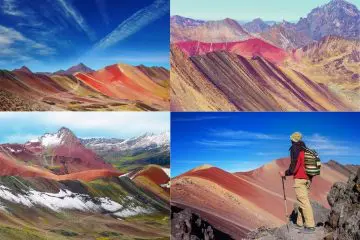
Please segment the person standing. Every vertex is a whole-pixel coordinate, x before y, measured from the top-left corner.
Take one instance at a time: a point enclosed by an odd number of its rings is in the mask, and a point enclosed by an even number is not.
[[[304,149],[306,146],[302,139],[302,134],[299,132],[294,132],[290,137],[291,143],[290,152],[290,156],[291,160],[289,168],[285,172],[281,171],[279,173],[281,177],[293,176],[294,180],[294,188],[296,195],[298,206],[299,206],[298,211],[297,219],[295,227],[299,229],[304,229],[304,233],[313,233],[315,230],[315,225],[312,206],[311,205],[309,196],[312,178],[306,174],[305,167],[305,163],[304,156],[305,154]]]

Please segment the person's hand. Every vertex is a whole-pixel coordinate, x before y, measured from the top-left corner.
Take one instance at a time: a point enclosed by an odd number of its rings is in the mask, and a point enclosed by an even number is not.
[[[284,178],[285,176],[285,172],[283,171],[279,171],[279,175]]]

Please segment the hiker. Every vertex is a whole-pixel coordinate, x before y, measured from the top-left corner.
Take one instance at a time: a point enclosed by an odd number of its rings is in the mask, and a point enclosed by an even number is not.
[[[290,152],[291,162],[289,168],[285,172],[281,171],[279,173],[281,177],[286,178],[286,176],[293,176],[295,182],[294,187],[299,208],[298,213],[296,224],[293,226],[298,229],[303,229],[304,233],[313,233],[315,230],[315,225],[312,206],[311,205],[309,197],[311,183],[313,178],[307,174],[305,169],[304,150],[306,147],[305,143],[302,140],[302,134],[298,132],[294,132],[290,137],[292,145],[289,150]]]

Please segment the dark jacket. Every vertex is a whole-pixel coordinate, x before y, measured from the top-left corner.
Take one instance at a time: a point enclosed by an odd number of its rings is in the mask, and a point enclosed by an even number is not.
[[[289,150],[290,151],[290,155],[291,161],[289,168],[285,171],[285,176],[289,176],[294,175],[297,164],[298,158],[301,151],[304,151],[304,149],[306,146],[304,142],[300,141],[298,142],[292,142],[292,145]]]

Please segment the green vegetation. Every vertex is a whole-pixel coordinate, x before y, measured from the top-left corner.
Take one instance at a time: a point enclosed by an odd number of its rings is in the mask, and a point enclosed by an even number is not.
[[[112,163],[113,166],[121,171],[128,172],[139,168],[149,164],[161,165],[162,166],[169,165],[170,163],[170,156],[169,152],[147,152],[134,155],[129,154],[124,156],[120,155],[116,152],[103,156],[106,162]]]
[[[60,229],[53,229],[49,231],[51,231],[51,232],[60,234],[61,235],[68,237],[72,237],[80,235],[78,233],[66,230]]]
[[[112,200],[117,202],[122,203],[128,194],[120,185],[113,182],[109,180],[103,180],[99,179],[86,183],[84,183],[87,187],[90,194],[96,197],[104,197],[104,196],[108,197]]]
[[[47,233],[41,232],[37,230],[29,228],[20,228],[22,229],[5,226],[0,226],[0,236],[1,240],[46,240],[50,239],[55,240],[62,240],[67,239],[60,236],[57,236],[51,233]]]

